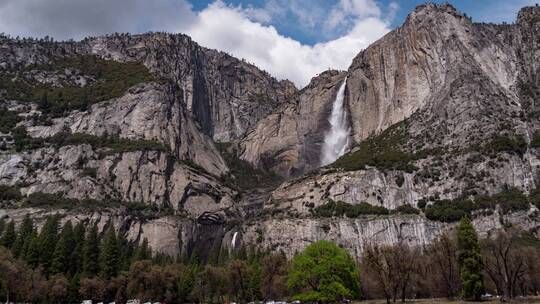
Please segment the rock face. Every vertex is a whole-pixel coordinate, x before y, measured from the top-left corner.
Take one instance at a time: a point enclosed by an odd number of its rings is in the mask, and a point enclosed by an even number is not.
[[[339,86],[344,80],[345,72],[328,71],[314,78],[308,86],[300,91],[291,101],[282,105],[273,113],[258,123],[240,142],[240,157],[261,168],[274,171],[286,176],[296,176],[319,167],[320,163],[321,149],[325,133],[329,128],[328,118]]]
[[[522,8],[514,25],[476,24],[447,4],[428,4],[419,6],[401,26],[358,54],[347,71],[327,71],[312,79],[310,84],[298,92],[289,81],[278,81],[252,65],[221,52],[200,47],[187,36],[158,33],[89,38],[79,42],[23,41],[0,36],[0,71],[15,73],[12,79],[1,78],[0,96],[3,114],[16,113],[18,127],[24,127],[32,140],[77,134],[93,140],[110,137],[132,143],[127,148],[93,142],[72,142],[19,149],[8,134],[1,134],[0,184],[17,187],[25,197],[34,193],[58,193],[70,198],[136,202],[156,207],[158,211],[143,216],[124,206],[86,210],[24,205],[25,200],[1,202],[0,217],[7,216],[19,222],[29,212],[41,223],[48,214],[61,213],[63,220],[97,222],[102,229],[109,220],[134,243],[147,237],[153,249],[171,255],[196,253],[202,257],[214,250],[253,245],[285,251],[289,257],[317,239],[331,239],[359,257],[368,242],[391,244],[404,240],[415,246],[427,244],[454,225],[429,220],[423,215],[405,215],[393,212],[384,216],[319,218],[312,211],[332,200],[354,205],[365,203],[393,210],[405,205],[416,207],[446,199],[491,195],[512,187],[527,194],[537,187],[540,168],[540,75],[540,8]],[[143,63],[155,78],[133,85],[119,96],[43,120],[41,101],[8,98],[11,83],[19,79],[53,87],[83,87],[101,83],[100,79],[71,67],[52,72],[39,67],[59,59],[91,55],[121,63]],[[358,163],[320,168],[321,149],[334,99],[346,76],[345,103],[353,147],[348,155]],[[489,214],[476,213],[474,223],[481,236],[487,236],[508,224],[539,234],[538,209],[531,204],[529,209],[505,213],[499,206]],[[275,189],[239,189],[230,182],[237,169],[249,165],[290,178]],[[224,145],[244,162],[222,153]]]
[[[185,105],[200,125],[203,132],[218,142],[229,142],[242,136],[248,129],[296,92],[294,85],[288,81],[279,81],[252,65],[221,52],[200,47],[185,35],[152,34],[150,35],[109,37],[92,39],[79,46],[82,51],[121,61],[134,60],[141,61],[153,71],[162,76],[174,80],[182,92]]]

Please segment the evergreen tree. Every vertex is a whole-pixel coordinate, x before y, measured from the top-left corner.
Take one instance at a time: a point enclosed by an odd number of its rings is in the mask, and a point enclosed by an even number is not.
[[[30,217],[29,214],[26,214],[20,227],[15,241],[13,244],[12,252],[15,257],[18,258],[22,256],[21,252],[22,252],[25,243],[30,234],[32,233],[34,229],[33,225],[33,221]]]
[[[39,248],[39,254],[40,262],[43,266],[44,273],[48,275],[51,267],[52,260],[56,245],[58,230],[58,216],[52,216],[47,218],[47,220],[41,231],[38,238]]]
[[[477,234],[469,218],[464,216],[457,227],[458,253],[458,258],[460,270],[460,276],[463,288],[462,295],[465,299],[471,299],[479,302],[484,291],[483,278],[483,266]]]
[[[151,249],[149,247],[147,238],[144,238],[142,244],[137,248],[135,256],[135,260],[150,260],[152,257]]]
[[[22,255],[24,260],[33,268],[36,268],[39,264],[40,256],[39,243],[39,239],[36,231],[34,230],[28,237],[25,242],[25,243]]]
[[[84,247],[85,241],[85,228],[83,223],[79,222],[74,229],[74,243],[73,247],[74,247],[71,257],[70,268],[69,272],[73,275],[82,272],[83,254]]]
[[[129,270],[134,253],[133,243],[132,245],[124,236],[124,235],[119,232],[117,236],[117,247],[119,251],[119,265],[118,270]]]
[[[83,251],[83,272],[85,276],[92,277],[98,274],[99,268],[99,250],[98,229],[96,225],[93,225],[88,234],[85,240]]]
[[[12,219],[9,224],[7,226],[4,232],[0,241],[1,245],[6,247],[7,248],[11,248],[16,238],[15,227],[14,221]]]
[[[67,273],[70,268],[71,256],[73,252],[74,248],[74,234],[72,225],[71,221],[67,221],[64,226],[57,242],[55,248],[52,260],[50,272],[53,273]]]
[[[80,303],[82,299],[81,298],[79,291],[80,285],[80,274],[76,274],[69,280],[68,285],[68,296],[67,303]]]
[[[104,237],[102,241],[101,250],[101,274],[103,278],[108,279],[117,275],[119,268],[119,251],[117,239],[113,224],[111,224]]]

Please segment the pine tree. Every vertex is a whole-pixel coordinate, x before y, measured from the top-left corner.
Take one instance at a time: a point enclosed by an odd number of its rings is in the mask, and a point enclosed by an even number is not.
[[[12,250],[13,254],[16,258],[22,257],[21,253],[23,249],[25,243],[28,237],[33,231],[34,230],[33,221],[30,217],[29,214],[26,214],[21,225],[17,234],[17,238],[13,244]]]
[[[142,244],[137,248],[135,256],[135,260],[150,260],[152,257],[151,249],[149,247],[147,238],[144,238]]]
[[[98,229],[96,225],[93,225],[88,234],[85,240],[83,251],[83,272],[85,276],[92,277],[98,274],[99,268],[99,250]]]
[[[39,243],[39,239],[36,231],[34,230],[28,237],[25,242],[23,252],[21,255],[30,267],[35,268],[39,265],[40,256]]]
[[[7,248],[11,248],[16,238],[15,227],[14,221],[12,219],[9,224],[7,226],[4,232],[0,241],[1,245],[6,247]]]
[[[82,299],[79,293],[80,283],[80,274],[76,274],[69,280],[68,285],[68,296],[67,303],[80,303]]]
[[[479,302],[484,291],[483,278],[483,266],[477,234],[469,218],[464,216],[457,227],[458,253],[458,258],[460,269],[460,275],[463,288],[462,295],[465,299],[471,299]]]
[[[74,249],[74,234],[72,225],[71,221],[67,221],[64,226],[57,242],[56,243],[55,249],[53,254],[50,272],[53,273],[67,273],[70,268],[71,256]]]
[[[117,247],[119,251],[119,265],[118,270],[129,270],[134,253],[133,243],[132,245],[124,236],[124,235],[119,232],[117,236]]]
[[[85,228],[83,223],[79,222],[74,229],[74,248],[71,257],[70,268],[69,272],[73,275],[77,274],[82,272],[83,257],[83,253],[85,241]]]
[[[104,237],[102,241],[101,256],[101,274],[103,278],[108,279],[117,275],[119,267],[119,251],[118,244],[116,236],[114,229],[114,225],[111,224]]]
[[[38,238],[40,262],[43,266],[44,273],[48,274],[51,267],[53,255],[55,250],[58,232],[58,216],[50,216],[47,220],[41,231]]]

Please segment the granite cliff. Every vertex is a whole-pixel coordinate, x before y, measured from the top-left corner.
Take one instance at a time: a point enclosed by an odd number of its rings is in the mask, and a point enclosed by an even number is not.
[[[186,36],[157,33],[132,36],[120,34],[74,42],[57,42],[0,38],[0,68],[3,74],[0,91],[3,107],[3,148],[0,158],[0,184],[20,192],[22,196],[4,200],[0,214],[20,221],[28,211],[37,219],[59,212],[65,220],[99,222],[102,227],[109,221],[136,243],[146,236],[155,250],[172,255],[251,246],[283,250],[290,256],[316,239],[330,239],[360,255],[366,242],[394,243],[403,240],[418,245],[426,244],[453,225],[455,215],[469,214],[483,237],[510,223],[538,236],[540,202],[536,195],[540,165],[540,109],[536,103],[540,95],[540,8],[523,7],[515,24],[477,24],[447,4],[428,4],[417,7],[402,25],[359,53],[347,71],[327,71],[313,78],[309,85],[298,91],[289,81],[278,81],[252,65],[220,52],[200,47]],[[322,144],[329,127],[328,120],[337,91],[347,77],[344,102],[351,133],[352,150],[332,164],[320,169]],[[273,183],[240,187],[239,178],[254,179],[275,173],[288,180],[277,186]],[[117,64],[136,73],[111,79],[84,64],[89,60],[109,72]],[[112,81],[125,89],[113,94],[92,95],[96,89]],[[62,206],[50,202],[55,196]]]

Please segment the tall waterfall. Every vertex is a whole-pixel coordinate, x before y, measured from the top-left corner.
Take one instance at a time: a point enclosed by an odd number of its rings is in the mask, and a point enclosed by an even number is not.
[[[344,96],[347,79],[346,77],[339,89],[333,105],[331,114],[329,119],[330,129],[325,135],[323,146],[321,152],[321,165],[324,166],[332,163],[345,153],[349,148],[349,140],[350,128],[348,127],[346,113],[344,106]]]

